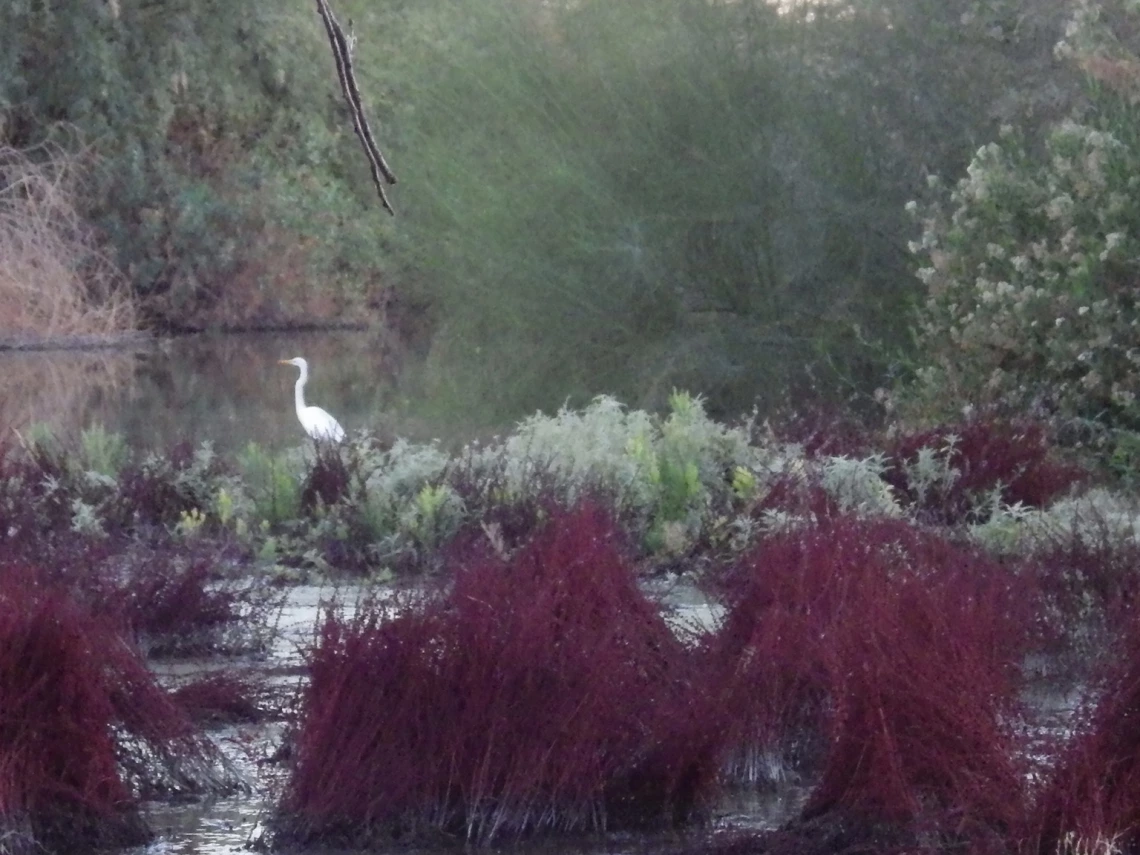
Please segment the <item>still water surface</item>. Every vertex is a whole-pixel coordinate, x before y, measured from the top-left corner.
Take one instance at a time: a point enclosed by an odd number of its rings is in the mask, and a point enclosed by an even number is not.
[[[74,437],[82,428],[97,424],[125,435],[132,447],[165,450],[178,440],[211,440],[219,451],[236,451],[251,441],[277,448],[306,441],[294,411],[293,390],[297,369],[277,364],[279,359],[302,356],[311,362],[306,402],[328,409],[352,433],[362,428],[421,441],[438,438],[449,444],[469,439],[472,429],[425,394],[422,370],[397,371],[375,335],[367,332],[287,333],[177,337],[135,350],[0,352],[0,431],[25,430],[34,422],[49,425],[59,436]]]

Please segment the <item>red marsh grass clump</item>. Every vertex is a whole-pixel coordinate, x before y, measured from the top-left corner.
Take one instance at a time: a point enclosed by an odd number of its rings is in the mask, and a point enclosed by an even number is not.
[[[258,723],[266,720],[271,714],[267,701],[268,694],[264,682],[250,675],[222,672],[208,675],[186,682],[170,692],[170,699],[195,722],[208,726],[244,723]]]
[[[1018,664],[1028,642],[1034,604],[1030,584],[976,550],[957,546],[937,534],[898,520],[835,517],[820,524],[775,534],[761,543],[720,584],[729,611],[719,631],[705,644],[706,669],[731,720],[731,739],[737,750],[729,771],[748,781],[763,777],[765,758],[779,756],[790,743],[798,748],[801,761],[821,760],[822,774],[805,807],[804,820],[839,814],[869,825],[911,826],[923,823],[959,830],[1000,829],[1015,818],[1020,787],[1011,738],[1001,723],[1014,709]]]
[[[281,593],[271,594],[265,586],[253,582],[227,579],[219,570],[219,556],[191,555],[186,557],[168,551],[136,549],[110,564],[100,578],[90,581],[86,587],[101,609],[117,616],[124,627],[151,656],[195,655],[256,649],[263,641],[261,625]]]
[[[59,594],[43,596],[8,579],[0,589],[0,835],[22,837],[29,851],[37,844],[52,848],[72,848],[82,843],[93,847],[133,845],[147,840],[147,832],[118,769],[111,726],[117,717],[112,696],[100,672],[102,663],[91,648],[92,634],[90,621]]]
[[[153,656],[193,655],[256,651],[267,643],[269,616],[285,594],[262,581],[232,579],[226,568],[230,561],[224,552],[173,542],[155,546],[108,540],[69,539],[56,541],[33,563],[22,549],[0,555],[0,574],[35,567],[36,579],[66,589],[86,610],[109,620],[124,636]]]
[[[1025,573],[1035,574],[1042,592],[1045,607],[1044,626],[1049,632],[1049,652],[1056,654],[1051,665],[1060,672],[1072,669],[1087,674],[1090,663],[1105,654],[1114,659],[1121,638],[1135,621],[1135,610],[1140,600],[1140,545],[1130,538],[1124,539],[1094,519],[1086,519],[1081,526],[1059,534],[1037,547],[1023,559]]]
[[[868,419],[862,418],[849,407],[842,407],[821,400],[777,412],[762,424],[753,428],[754,440],[760,446],[773,439],[780,443],[793,443],[801,447],[805,456],[812,458],[827,456],[865,457],[875,450],[872,428]]]
[[[555,511],[534,539],[506,559],[473,545],[452,555],[453,580],[446,592],[406,608],[389,620],[377,603],[359,609],[354,621],[330,613],[310,662],[310,680],[296,742],[296,762],[276,819],[278,842],[370,843],[379,840],[446,836],[480,844],[534,832],[578,832],[679,823],[700,814],[716,782],[722,728],[704,699],[694,693],[691,661],[655,607],[639,590],[610,518],[594,506]]]
[[[1135,852],[1140,850],[1140,629],[1133,625],[1123,643],[1120,658],[1106,669],[1097,701],[1078,713],[1070,736],[1062,741],[1059,759],[1045,778],[1034,807],[1025,836],[1030,843],[1027,851],[1048,855],[1060,852]]]
[[[883,476],[898,491],[898,495],[912,504],[920,519],[927,522],[951,525],[971,521],[981,498],[999,488],[1002,501],[1010,505],[1020,503],[1028,507],[1043,507],[1088,477],[1087,472],[1079,466],[1059,459],[1044,427],[1035,423],[1020,423],[977,419],[956,425],[939,427],[896,437],[886,450],[895,463]],[[920,494],[906,476],[905,467],[916,462],[922,449],[933,449],[941,457],[947,454],[957,476],[952,483],[940,485]]]
[[[146,839],[148,833],[136,809],[135,797],[145,794],[215,792],[238,786],[238,782],[209,743],[200,738],[177,708],[171,704],[137,655],[102,621],[75,604],[64,591],[40,584],[34,573],[8,570],[0,578],[0,836],[7,852],[9,844],[87,851],[96,847],[134,845]]]

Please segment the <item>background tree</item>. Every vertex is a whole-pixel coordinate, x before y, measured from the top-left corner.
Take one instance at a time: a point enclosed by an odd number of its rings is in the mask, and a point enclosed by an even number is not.
[[[957,172],[977,146],[1013,116],[1037,123],[1067,108],[1070,73],[1051,56],[1058,29],[1057,4],[1007,4],[1014,23],[999,27],[974,2],[863,2],[801,5],[783,12],[767,2],[584,2],[565,7],[495,0],[470,17],[452,0],[435,0],[368,26],[389,33],[400,51],[369,68],[394,86],[392,122],[409,188],[394,255],[438,311],[439,329],[427,368],[442,392],[468,397],[470,407],[516,412],[606,390],[650,407],[661,404],[673,385],[704,391],[717,412],[739,412],[760,395],[795,384],[866,391],[878,382],[891,356],[909,346],[906,312],[920,294],[908,270],[906,204],[931,170]]]
[[[904,386],[901,402],[907,416],[927,420],[944,418],[967,406],[1006,414],[1033,414],[1131,461],[1140,423],[1140,319],[1136,279],[1140,245],[1140,206],[1135,202],[1140,181],[1140,38],[1140,12],[1132,2],[1076,3],[1056,55],[1086,72],[1086,96],[1068,117],[1038,134],[1008,125],[1002,137],[979,148],[962,179],[944,190],[937,182],[931,203],[911,206],[922,225],[921,239],[913,244],[927,296],[919,316],[919,365],[914,382]]]
[[[391,294],[424,344],[419,378],[430,395],[478,422],[497,423],[532,410],[609,391],[636,405],[661,406],[674,385],[702,392],[715,413],[737,413],[790,387],[869,392],[911,344],[907,313],[922,295],[905,248],[914,231],[903,210],[930,172],[954,176],[1004,122],[1032,130],[1075,104],[1072,67],[1052,55],[1068,0],[849,0],[839,3],[708,2],[704,0],[584,0],[574,3],[342,0],[337,12],[356,21],[359,82],[387,152],[400,166],[400,218],[391,223],[375,206],[315,11],[308,3],[166,3],[15,0],[0,10],[0,91],[6,141],[22,149],[69,127],[100,163],[87,197],[87,212],[113,247],[151,322],[161,325],[245,325],[318,319],[373,318]]]
[[[340,123],[335,78],[313,9],[284,10],[270,2],[141,3],[134,0],[15,0],[0,7],[0,97],[6,142],[21,149],[65,133],[69,145],[84,147],[98,159],[85,200],[87,213],[108,239],[151,320],[169,326],[301,318],[333,314],[373,287],[379,260],[375,224],[362,229],[356,216],[364,207],[354,188],[357,171],[343,167],[352,131]],[[307,287],[308,274],[322,272],[321,294]]]

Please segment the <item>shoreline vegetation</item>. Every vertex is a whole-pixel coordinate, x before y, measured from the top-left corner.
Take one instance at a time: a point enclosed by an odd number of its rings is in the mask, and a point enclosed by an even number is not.
[[[1100,776],[1105,763],[1140,767],[1131,713],[1140,658],[1132,606],[1140,594],[1140,501],[1056,446],[1042,425],[976,419],[908,434],[861,430],[837,420],[720,424],[692,396],[675,392],[666,417],[627,408],[612,398],[527,419],[508,435],[448,454],[435,444],[381,443],[362,432],[340,446],[303,445],[274,455],[253,445],[233,456],[186,443],[143,456],[114,434],[90,427],[73,446],[35,430],[0,455],[0,602],[27,603],[20,620],[0,621],[6,649],[30,649],[110,633],[124,642],[115,673],[99,679],[77,647],[53,660],[65,685],[81,686],[92,779],[61,781],[21,753],[0,780],[3,831],[65,847],[70,834],[143,835],[127,791],[163,793],[163,775],[175,775],[175,793],[207,795],[242,785],[189,722],[277,715],[294,723],[276,762],[285,783],[268,826],[273,845],[465,842],[485,846],[533,836],[673,829],[737,852],[833,852],[836,836],[877,850],[1055,852],[1060,839],[1132,841],[1140,781]],[[302,684],[289,698],[266,699],[246,659],[271,645],[283,590],[319,581],[344,583],[357,599],[327,604],[301,652]],[[710,813],[727,787],[781,787],[789,781],[804,789],[807,801],[777,832],[709,831]],[[42,733],[64,732],[74,701],[30,688],[0,654],[0,721],[47,721]],[[98,735],[124,713],[122,679],[145,701],[132,722],[162,762],[119,784],[94,786],[130,747]],[[136,670],[147,657],[209,656],[216,679],[160,697]],[[672,621],[660,594],[680,586],[702,592],[721,614],[706,626]],[[1061,726],[1025,698],[1034,693],[1082,699]]]
[[[268,0],[203,4],[0,2],[0,347],[155,345],[177,331],[364,325],[422,357],[423,382],[478,425],[514,423],[502,434],[450,448],[359,430],[342,443],[217,450],[198,436],[146,450],[95,424],[58,436],[6,399],[0,434],[0,849],[21,853],[145,839],[140,800],[241,792],[249,788],[199,722],[257,718],[268,704],[284,729],[266,838],[271,846],[494,845],[531,837],[681,830],[670,851],[826,855],[837,851],[1105,855],[1140,850],[1140,138],[1140,5],[1134,0],[848,0],[844,2],[336,0],[364,38],[334,33],[341,65],[354,60],[353,112],[366,107],[400,172],[396,218],[378,214],[312,6]],[[343,583],[358,600],[327,603],[300,649],[300,682],[270,702],[233,665],[269,661],[287,590],[313,582]],[[714,809],[727,788],[778,788],[794,781],[807,798],[779,830],[718,832]],[[161,657],[208,657],[218,679],[169,692],[150,666]],[[696,590],[715,607],[710,625],[676,623],[660,590]],[[126,376],[130,360],[92,352],[65,371]],[[72,407],[71,382],[51,407]]]
[[[54,146],[43,146],[41,151],[23,152],[0,145],[0,351],[81,350],[128,348],[159,343],[164,338],[204,333],[212,334],[260,332],[364,331],[372,325],[358,320],[235,321],[203,327],[165,325],[157,329],[145,329],[137,298],[132,297],[126,278],[99,246],[95,230],[83,220],[79,210],[83,171],[91,167],[82,156]]]
[[[48,144],[32,151],[19,151],[10,146],[0,145],[0,337],[13,347],[29,347],[40,341],[92,346],[139,334],[137,307],[124,277],[100,245],[94,230],[80,211],[80,184],[87,178],[82,172],[89,167],[82,156]]]

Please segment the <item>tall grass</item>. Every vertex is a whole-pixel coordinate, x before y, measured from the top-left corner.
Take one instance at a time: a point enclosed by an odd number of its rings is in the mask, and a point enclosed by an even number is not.
[[[124,279],[109,258],[101,252],[92,230],[77,209],[83,164],[81,157],[46,145],[32,152],[22,152],[8,146],[0,146],[0,335],[42,338],[61,336],[118,333],[136,328],[136,310],[126,290]]]

